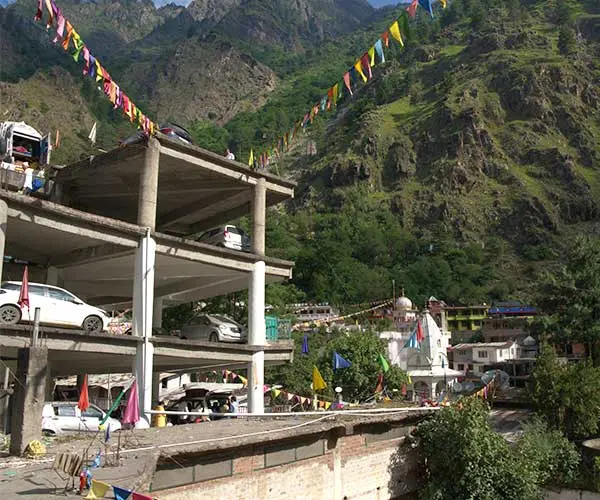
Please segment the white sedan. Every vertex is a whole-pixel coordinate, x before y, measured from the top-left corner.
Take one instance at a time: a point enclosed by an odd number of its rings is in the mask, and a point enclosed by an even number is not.
[[[40,323],[44,324],[82,328],[88,333],[99,333],[107,329],[111,319],[106,311],[87,304],[66,290],[46,284],[29,283],[28,287],[29,295],[29,307],[19,307],[18,303],[21,287],[21,282],[12,282],[4,282],[0,287],[0,325],[13,325],[23,321],[32,322],[34,318],[34,312],[36,308],[40,308]]]
[[[91,404],[88,409],[82,412],[77,406],[78,402],[46,402],[43,407],[42,420],[42,430],[44,434],[49,434],[53,435],[60,434],[67,432],[97,432],[100,428],[100,423],[106,416],[105,412],[95,405]],[[121,422],[109,416],[103,428],[110,426],[110,431],[116,431],[121,429]]]

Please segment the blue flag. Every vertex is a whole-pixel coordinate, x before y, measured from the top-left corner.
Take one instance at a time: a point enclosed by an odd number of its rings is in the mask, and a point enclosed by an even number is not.
[[[127,500],[130,496],[132,493],[132,491],[126,489],[113,486],[113,490],[114,496],[116,500]]]
[[[431,0],[418,0],[421,7],[428,11],[431,17],[433,18],[433,14]]]
[[[419,348],[419,344],[417,340],[417,336],[415,331],[412,334],[404,345],[403,348],[412,348],[417,349]]]
[[[303,338],[302,351],[303,354],[308,354],[309,352],[308,340],[308,336],[306,333]]]
[[[385,63],[385,56],[384,54],[382,40],[380,39],[379,38],[375,44],[375,48],[376,52],[377,53],[380,60],[380,63]]]
[[[335,370],[347,368],[351,366],[351,363],[346,360],[340,355],[336,352],[334,352],[333,359],[333,368],[334,372]]]

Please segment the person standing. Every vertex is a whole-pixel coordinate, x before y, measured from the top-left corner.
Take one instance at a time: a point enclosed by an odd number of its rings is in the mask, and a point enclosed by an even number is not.
[[[228,148],[225,155],[228,160],[235,160],[235,155],[231,152],[229,148]]]

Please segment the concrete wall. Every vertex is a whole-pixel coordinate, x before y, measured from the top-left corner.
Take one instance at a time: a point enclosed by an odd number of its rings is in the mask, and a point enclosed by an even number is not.
[[[544,499],[548,500],[600,500],[600,493],[593,492],[581,490],[572,490],[562,489],[564,490],[552,491],[546,491]]]
[[[187,457],[178,456],[158,467],[152,483],[152,495],[162,500],[190,500],[200,498],[237,498],[329,500],[415,498],[422,476],[422,457],[418,449],[414,449],[402,438],[411,429],[407,427],[375,428],[364,428],[355,434],[336,437],[336,430],[307,439],[289,441],[266,447],[255,446],[245,450],[233,450],[217,458]],[[184,486],[167,489],[160,487],[178,483],[189,483]],[[220,479],[207,479],[219,475]]]

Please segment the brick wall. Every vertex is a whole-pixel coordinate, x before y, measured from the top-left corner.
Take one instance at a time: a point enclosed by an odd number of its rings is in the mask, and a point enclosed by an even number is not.
[[[346,500],[364,499],[415,498],[422,472],[422,459],[418,449],[414,449],[399,436],[407,433],[410,427],[382,431],[380,426],[375,430],[361,429],[352,434],[338,437],[335,430],[302,441],[290,440],[264,447],[256,445],[248,449],[231,450],[231,455],[223,455],[222,470],[231,472],[227,477],[197,482],[174,488],[160,489],[160,483],[167,485],[170,477],[163,472],[154,484],[152,495],[161,500],[190,500],[200,498],[259,499]],[[173,469],[173,474],[182,474],[177,469]]]

